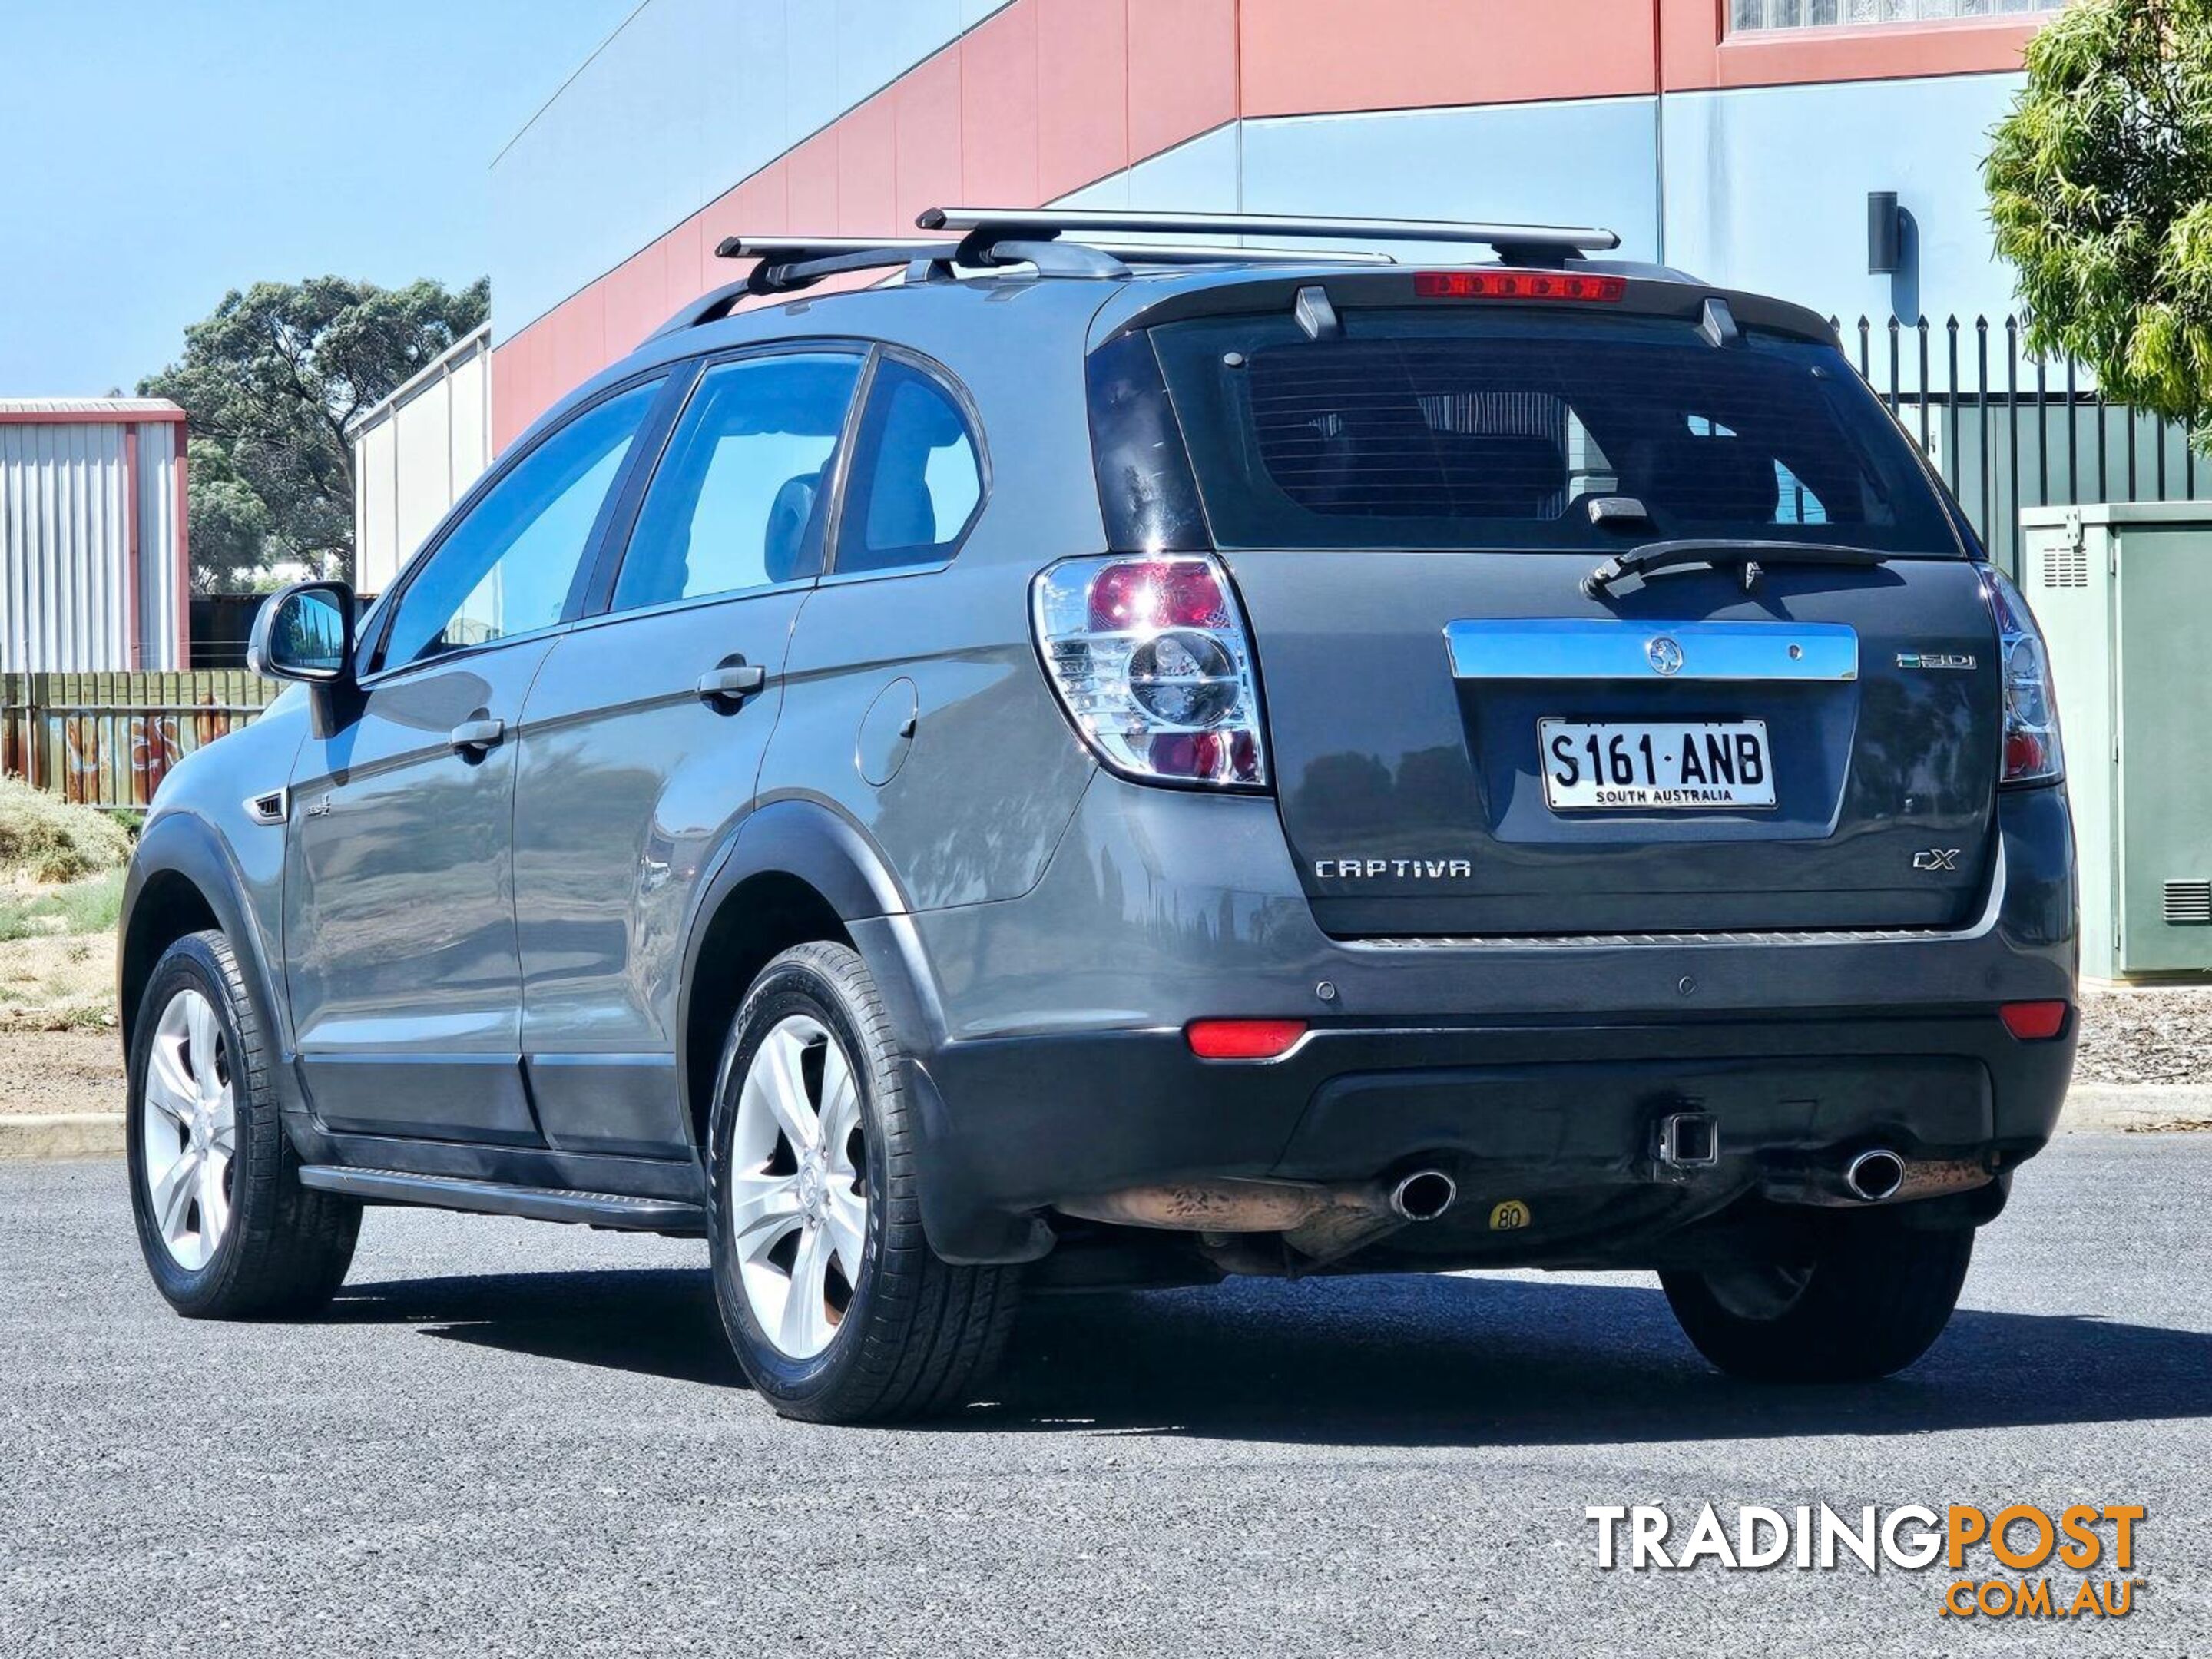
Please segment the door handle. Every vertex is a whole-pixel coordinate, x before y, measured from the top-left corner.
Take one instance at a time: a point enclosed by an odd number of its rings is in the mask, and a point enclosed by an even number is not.
[[[449,733],[449,744],[456,753],[480,756],[503,742],[507,727],[504,720],[497,718],[478,718],[467,720],[454,727]]]
[[[700,677],[695,690],[702,702],[738,704],[764,689],[768,678],[765,666],[746,664],[741,656],[722,663]]]

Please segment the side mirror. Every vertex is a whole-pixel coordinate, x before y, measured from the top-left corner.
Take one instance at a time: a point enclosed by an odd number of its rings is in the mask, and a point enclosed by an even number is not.
[[[270,678],[299,681],[319,686],[349,682],[356,603],[352,589],[342,582],[307,582],[286,587],[265,601],[257,615],[248,645],[247,665],[251,672]]]

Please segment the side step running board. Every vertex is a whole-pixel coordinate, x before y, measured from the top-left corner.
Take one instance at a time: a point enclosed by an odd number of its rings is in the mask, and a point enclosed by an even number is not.
[[[703,1235],[707,1221],[702,1206],[675,1200],[518,1186],[478,1180],[385,1170],[309,1165],[298,1170],[301,1185],[374,1202],[404,1204],[621,1230]]]

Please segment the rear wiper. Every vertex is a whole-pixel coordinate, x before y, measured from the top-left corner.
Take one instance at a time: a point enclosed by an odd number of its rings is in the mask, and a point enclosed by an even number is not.
[[[1873,566],[1884,562],[1889,555],[1875,550],[1841,544],[1770,540],[1684,538],[1649,543],[1603,562],[1583,579],[1582,590],[1595,599],[1623,577],[1680,565],[1703,563],[1717,567],[1741,565],[1744,591],[1751,591],[1763,565]]]

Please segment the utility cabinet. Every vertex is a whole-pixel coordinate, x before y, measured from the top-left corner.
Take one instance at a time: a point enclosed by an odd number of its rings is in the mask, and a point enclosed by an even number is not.
[[[2036,507],[2024,510],[2021,585],[2051,649],[2079,854],[2083,975],[2096,979],[2212,972],[2212,501]]]

